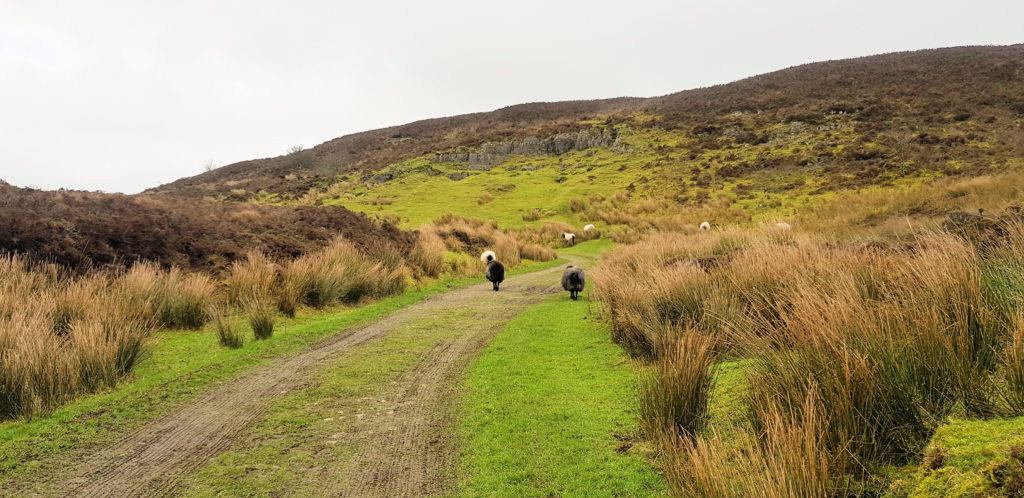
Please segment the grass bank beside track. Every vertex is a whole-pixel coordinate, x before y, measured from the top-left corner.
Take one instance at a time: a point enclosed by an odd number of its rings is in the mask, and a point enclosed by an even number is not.
[[[91,449],[112,443],[124,434],[195,398],[212,386],[231,379],[276,357],[296,352],[342,330],[360,325],[449,289],[482,282],[483,278],[453,278],[440,280],[403,294],[357,307],[322,311],[311,311],[294,319],[278,318],[273,338],[263,341],[248,340],[241,349],[222,348],[210,327],[197,331],[160,331],[151,338],[146,359],[140,362],[131,378],[112,390],[79,399],[47,415],[29,420],[16,419],[0,422],[0,490],[11,484],[60,469],[63,462],[74,459]],[[510,271],[513,275],[552,267],[565,261],[560,259],[539,263],[530,263]]]

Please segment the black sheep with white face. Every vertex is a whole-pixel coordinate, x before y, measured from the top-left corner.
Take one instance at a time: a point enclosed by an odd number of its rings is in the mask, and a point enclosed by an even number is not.
[[[503,282],[505,274],[505,269],[503,265],[494,259],[493,253],[489,254],[485,253],[484,257],[486,258],[487,265],[485,274],[488,281],[492,282],[494,291],[498,291],[500,283]]]
[[[561,281],[563,289],[570,292],[571,299],[577,300],[579,293],[585,288],[585,275],[582,269],[571,265],[570,265],[564,270]]]

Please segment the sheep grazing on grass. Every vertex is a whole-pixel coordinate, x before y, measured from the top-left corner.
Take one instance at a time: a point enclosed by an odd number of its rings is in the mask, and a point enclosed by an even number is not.
[[[585,283],[585,276],[583,270],[580,268],[570,265],[564,270],[561,281],[563,289],[570,292],[570,299],[577,300],[579,293],[584,289]]]
[[[705,221],[699,225],[700,230],[710,230],[711,226],[709,222]]]
[[[785,222],[778,222],[780,223],[776,223],[775,227],[780,230],[786,231],[791,230],[792,226]]]
[[[567,245],[571,246],[575,245],[576,235],[573,233],[563,233],[562,235],[564,240],[567,244]]]
[[[595,231],[596,229],[595,225],[591,224],[588,224],[584,226],[583,229],[584,232],[588,232]]]
[[[485,251],[480,258],[486,262],[486,270],[485,275],[488,281],[492,282],[494,291],[498,291],[500,283],[503,282],[505,274],[505,269],[503,265],[495,259],[496,254],[492,251]]]

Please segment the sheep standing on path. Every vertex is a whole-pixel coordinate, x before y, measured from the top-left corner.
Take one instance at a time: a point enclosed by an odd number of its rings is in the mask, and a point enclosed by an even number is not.
[[[493,251],[488,250],[481,255],[481,259],[487,263],[485,275],[488,281],[492,282],[494,291],[498,291],[500,283],[503,282],[505,274],[505,269],[503,265],[495,259],[496,255]]]
[[[571,246],[575,245],[576,234],[572,233],[563,233],[563,238],[568,245]]]
[[[570,292],[570,296],[572,300],[577,300],[579,293],[584,289],[585,283],[585,275],[582,269],[569,264],[569,266],[564,270],[561,281],[563,289]]]

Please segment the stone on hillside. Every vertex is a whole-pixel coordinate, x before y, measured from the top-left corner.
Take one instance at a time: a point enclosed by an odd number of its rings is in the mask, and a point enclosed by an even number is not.
[[[466,178],[472,175],[471,173],[465,172],[456,172],[445,175],[450,179],[454,181],[458,181]]]

